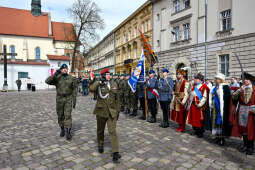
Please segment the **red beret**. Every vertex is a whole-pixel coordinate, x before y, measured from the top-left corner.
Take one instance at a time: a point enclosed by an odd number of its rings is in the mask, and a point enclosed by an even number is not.
[[[107,68],[103,68],[105,69],[101,70],[100,75],[103,75],[105,73],[110,73],[109,69]]]

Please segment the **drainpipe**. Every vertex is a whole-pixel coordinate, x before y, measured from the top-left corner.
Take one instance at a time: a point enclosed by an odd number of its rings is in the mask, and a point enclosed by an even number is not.
[[[208,0],[205,0],[205,79],[207,79],[208,64],[207,48],[207,14]]]

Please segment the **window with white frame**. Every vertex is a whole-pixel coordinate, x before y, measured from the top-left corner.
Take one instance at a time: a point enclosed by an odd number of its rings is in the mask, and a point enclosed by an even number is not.
[[[230,30],[231,28],[231,11],[230,9],[222,12],[221,13],[221,31],[223,31]]]
[[[176,13],[180,11],[180,0],[175,0],[173,1],[174,9],[175,14]]]
[[[219,58],[219,72],[225,75],[225,76],[229,76],[229,54],[224,54],[226,55],[220,55]]]
[[[40,60],[41,55],[41,51],[39,47],[36,47],[35,51],[36,53],[36,59],[39,60]]]
[[[183,0],[184,6],[184,8],[186,8],[190,7],[190,0]]]
[[[15,51],[15,47],[16,46],[12,45],[10,46],[11,58],[11,59],[15,59],[15,54],[14,56]]]
[[[160,40],[157,40],[157,47],[160,47]]]
[[[185,23],[187,24],[183,24],[184,38],[184,40],[188,40],[190,37],[190,23]]]
[[[180,31],[179,26],[177,26],[173,28],[174,35],[173,33],[174,37],[174,41],[179,41],[180,39]]]
[[[160,14],[159,13],[155,16],[157,16],[157,21],[160,21]]]

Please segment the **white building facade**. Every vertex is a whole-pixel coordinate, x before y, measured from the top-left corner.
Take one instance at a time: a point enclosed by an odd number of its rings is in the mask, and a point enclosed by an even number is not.
[[[3,45],[6,45],[7,49],[7,53],[16,53],[18,56],[7,56],[8,60],[7,68],[8,86],[8,90],[17,90],[16,79],[22,79],[22,90],[26,90],[28,83],[34,84],[37,89],[46,89],[50,87],[45,83],[45,79],[49,76],[64,63],[68,65],[70,64],[71,51],[73,48],[75,35],[70,35],[70,31],[68,34],[64,31],[68,29],[74,33],[72,24],[55,22],[51,21],[50,14],[48,13],[42,13],[42,15],[38,17],[34,17],[28,10],[0,7],[0,17],[9,19],[3,19],[0,28],[0,53],[3,52]],[[4,84],[3,56],[0,56],[0,86]],[[19,25],[19,21],[23,23],[23,25]]]
[[[255,4],[255,0],[247,0],[243,1],[235,0],[152,0],[153,4],[153,46],[159,58],[160,68],[165,67],[169,69],[173,78],[175,78],[177,68],[186,67],[188,74],[187,78],[192,79],[194,75],[200,72],[205,75],[209,79],[213,79],[215,74],[218,72],[225,74],[228,80],[229,79],[234,76],[239,78],[241,74],[240,64],[239,66],[236,56],[237,55],[240,59],[245,71],[255,74],[255,59],[254,55],[255,51],[255,25],[252,19],[255,15],[254,9],[252,9]]]

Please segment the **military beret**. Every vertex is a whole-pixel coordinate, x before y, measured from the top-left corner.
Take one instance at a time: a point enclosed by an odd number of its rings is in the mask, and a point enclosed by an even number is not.
[[[165,72],[169,73],[169,71],[165,68],[162,69],[163,74]]]
[[[154,70],[150,70],[149,73],[150,74],[155,74],[155,71]]]
[[[61,69],[67,68],[69,67],[65,64],[62,64],[60,68]]]
[[[107,68],[103,68],[105,69],[101,70],[100,75],[102,75],[106,73],[110,73],[109,69]]]

